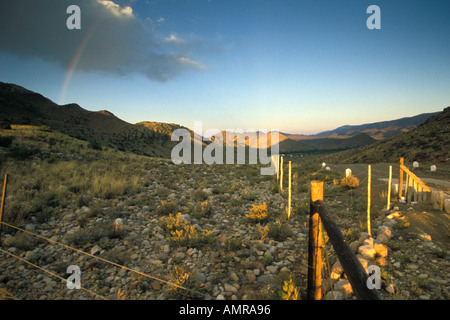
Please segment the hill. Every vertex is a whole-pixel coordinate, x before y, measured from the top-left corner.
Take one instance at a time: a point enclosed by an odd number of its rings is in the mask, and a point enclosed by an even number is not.
[[[390,161],[395,162],[402,156],[409,161],[427,161],[442,162],[450,160],[450,107],[447,107],[441,112],[430,117],[422,124],[407,132],[402,133],[395,136],[355,150],[342,152],[327,156],[327,161],[345,163],[386,162]]]
[[[177,143],[170,140],[171,132],[181,126],[174,124],[151,122],[142,122],[135,125],[122,120],[107,110],[95,111],[87,111],[77,104],[58,105],[49,99],[39,94],[19,86],[0,82],[0,105],[2,112],[0,123],[1,127],[6,128],[11,125],[21,125],[48,126],[54,130],[82,140],[93,141],[105,146],[142,155],[169,158],[172,147]]]
[[[357,134],[364,133],[377,140],[382,140],[396,135],[400,133],[409,131],[419,125],[425,122],[430,117],[439,113],[438,111],[434,113],[425,113],[410,117],[406,117],[394,120],[371,123],[359,125],[347,125],[339,127],[333,130],[322,132],[312,136],[315,137],[342,138],[353,136]]]

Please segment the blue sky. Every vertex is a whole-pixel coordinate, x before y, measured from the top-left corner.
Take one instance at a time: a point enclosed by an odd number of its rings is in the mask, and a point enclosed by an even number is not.
[[[105,0],[51,1],[18,0],[0,4],[0,81],[15,83],[42,94],[59,104],[76,103],[89,110],[108,110],[127,122],[156,121],[176,123],[192,128],[195,121],[203,121],[203,129],[278,129],[283,132],[316,133],[343,125],[368,123],[441,110],[450,104],[450,1],[351,0],[346,1],[256,0],[137,0],[133,1]],[[66,8],[71,4],[78,4],[81,10],[81,30],[68,30]],[[369,30],[366,26],[367,6],[377,4],[381,11],[381,30]]]

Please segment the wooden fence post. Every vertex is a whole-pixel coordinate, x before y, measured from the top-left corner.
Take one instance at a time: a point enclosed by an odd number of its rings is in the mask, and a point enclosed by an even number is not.
[[[400,199],[402,198],[403,180],[403,171],[402,167],[404,164],[404,159],[402,156],[400,159],[399,182],[399,186],[398,199]]]
[[[289,161],[289,168],[288,185],[288,219],[290,218],[291,210],[291,161]]]
[[[390,210],[390,201],[391,193],[392,177],[392,165],[390,165],[389,168],[389,172],[388,187],[387,204],[387,210]]]
[[[284,192],[283,191],[283,156],[281,156],[280,165],[280,193]]]
[[[319,200],[312,204],[313,206],[312,211],[318,212],[322,224],[328,235],[330,241],[349,281],[358,299],[365,300],[381,300],[381,297],[376,288],[369,289],[367,283],[368,279],[368,275],[361,264],[359,260],[353,252],[349,245],[344,238],[340,228],[332,219],[323,201]]]
[[[322,224],[318,212],[314,209],[313,203],[318,200],[323,200],[323,181],[311,181],[311,190],[309,228],[308,257],[308,274],[307,297],[310,300],[322,300],[322,294],[321,282],[322,275],[322,255],[321,251],[322,243]]]
[[[5,174],[3,188],[2,194],[2,198],[0,206],[0,237],[1,235],[2,217],[3,215],[4,203],[6,195],[7,180],[8,176],[9,175]]]
[[[367,221],[368,235],[371,236],[371,230],[370,215],[371,197],[371,165],[368,165],[368,192],[367,211]]]

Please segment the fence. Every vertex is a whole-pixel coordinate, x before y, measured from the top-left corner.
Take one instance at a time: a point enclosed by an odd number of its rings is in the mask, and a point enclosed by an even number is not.
[[[71,250],[80,254],[85,255],[103,262],[120,268],[134,273],[140,276],[154,280],[168,285],[172,287],[187,291],[195,295],[211,299],[215,299],[215,298],[207,294],[190,289],[169,281],[164,280],[119,264],[108,260],[83,251],[70,246],[48,238],[43,236],[18,227],[3,221],[3,211],[8,175],[5,175],[2,195],[2,199],[0,207],[0,237],[1,235],[1,228],[3,225],[7,227],[12,228],[30,235]],[[70,283],[69,279],[65,279],[58,275],[50,271],[40,267],[12,253],[0,248],[0,252],[1,252],[10,256],[29,265],[65,282]],[[100,299],[109,300],[103,296],[83,287],[78,288]]]
[[[420,179],[413,173],[404,165],[404,159],[403,156],[400,160],[399,185],[398,190],[398,196],[400,200],[404,196],[409,204],[412,200],[418,202],[427,202],[429,198],[429,194],[431,193],[431,189]],[[405,184],[404,183],[404,175],[406,174]],[[405,186],[405,190],[403,190],[404,184]]]
[[[367,285],[368,276],[358,259],[345,241],[342,233],[330,216],[323,200],[323,181],[311,181],[310,221],[309,228],[308,259],[308,282],[307,293],[308,299],[315,300],[320,300],[322,297],[321,283],[322,275],[322,257],[321,248],[323,247],[322,226],[327,233],[332,245],[357,298],[364,300],[381,300],[381,296],[376,289],[369,289]]]

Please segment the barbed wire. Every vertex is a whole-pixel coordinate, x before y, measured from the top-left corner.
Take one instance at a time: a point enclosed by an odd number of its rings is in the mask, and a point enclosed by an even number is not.
[[[208,294],[204,293],[188,288],[182,286],[178,284],[155,277],[139,271],[119,264],[100,257],[94,255],[72,247],[68,245],[59,242],[37,234],[10,224],[5,222],[0,222],[0,223],[4,225],[18,230],[39,238],[43,239],[47,241],[64,247],[74,251],[94,258],[101,261],[121,268],[151,279],[157,281],[164,283],[170,286],[174,287],[202,296],[216,300],[217,299]],[[11,255],[11,254],[3,250],[2,251],[7,253]],[[39,269],[43,268],[38,267]]]
[[[6,251],[1,248],[0,247],[0,251],[13,257],[34,267],[51,275],[63,281],[64,282],[69,282],[68,280],[63,278],[60,276],[34,264],[18,256],[13,254],[10,252]],[[101,299],[105,300],[109,300],[108,299],[90,290],[83,287],[80,287],[80,289],[98,297]]]

